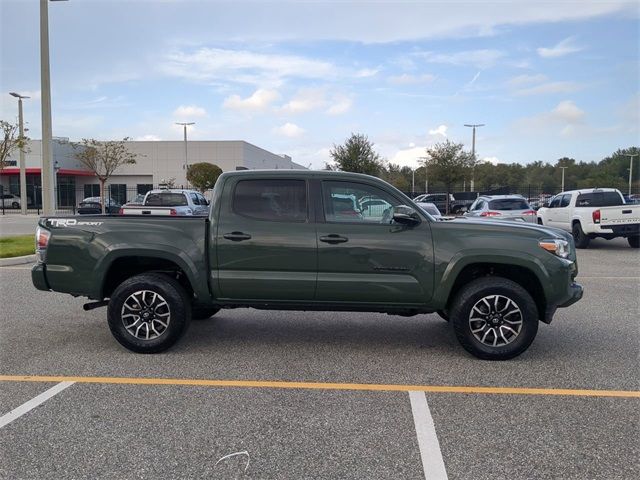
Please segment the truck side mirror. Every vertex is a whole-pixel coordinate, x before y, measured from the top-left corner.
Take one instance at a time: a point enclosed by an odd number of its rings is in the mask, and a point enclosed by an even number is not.
[[[413,208],[403,205],[399,205],[394,207],[393,208],[393,220],[399,224],[410,225],[416,225],[421,222],[420,218],[418,214]]]

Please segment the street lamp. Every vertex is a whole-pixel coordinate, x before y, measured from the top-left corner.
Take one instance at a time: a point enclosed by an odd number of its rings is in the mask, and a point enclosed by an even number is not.
[[[564,166],[566,167],[558,167],[562,169],[562,180],[561,191],[564,192],[565,178],[565,169],[569,167]]]
[[[185,174],[186,176],[186,171],[188,167],[188,159],[187,138],[187,127],[195,124],[195,122],[176,122],[175,121],[176,125],[181,125],[183,126],[184,134],[184,140],[185,158],[185,162],[183,168],[185,170]]]
[[[49,54],[48,0],[40,0],[40,52],[41,74],[42,142],[42,187],[43,215],[52,215],[55,202],[53,187],[52,136],[51,105],[50,67]],[[50,0],[53,1],[67,1],[65,0]]]
[[[20,189],[20,198],[21,214],[26,215],[27,211],[27,200],[26,177],[26,170],[24,148],[24,131],[23,108],[22,100],[31,98],[28,96],[21,95],[15,92],[10,92],[10,95],[18,99],[19,121],[19,133],[20,143],[19,147]]]
[[[473,129],[472,142],[472,156],[475,164],[475,147],[476,133],[476,128],[485,126],[485,124],[464,124],[465,127],[470,127]],[[474,191],[475,185],[475,165],[472,170],[472,175],[470,187],[470,191]]]

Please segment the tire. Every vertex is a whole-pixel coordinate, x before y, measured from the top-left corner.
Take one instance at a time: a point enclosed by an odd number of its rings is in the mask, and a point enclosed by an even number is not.
[[[484,277],[475,280],[464,286],[457,295],[450,309],[450,320],[456,336],[463,348],[478,358],[488,360],[505,360],[513,358],[524,352],[534,340],[538,329],[538,315],[536,305],[530,294],[516,282],[500,277]],[[473,320],[472,314],[484,317],[479,320]],[[513,313],[517,308],[518,312]]]
[[[204,320],[209,318],[216,314],[221,309],[213,307],[206,307],[192,306],[192,311],[191,318],[194,320]]]
[[[579,222],[573,224],[572,230],[572,234],[574,239],[575,246],[580,249],[584,249],[588,248],[590,242],[590,238],[584,233]]]
[[[448,322],[449,322],[450,318],[447,310],[437,310],[436,313],[444,320]]]
[[[640,236],[631,236],[627,238],[627,240],[631,248],[640,248]]]
[[[155,273],[136,275],[126,280],[116,288],[110,299],[108,306],[108,321],[111,332],[117,341],[126,348],[136,353],[155,353],[163,351],[174,345],[187,330],[191,314],[190,300],[182,286],[174,279],[166,275]],[[145,312],[141,315],[136,315],[135,312],[142,311],[138,306],[142,307]],[[149,315],[149,321],[142,319],[145,314]]]
[[[538,218],[537,220],[537,224],[540,225],[544,225],[542,218]]]
[[[20,204],[17,202],[13,202],[12,204],[12,208],[16,209],[20,208]]]

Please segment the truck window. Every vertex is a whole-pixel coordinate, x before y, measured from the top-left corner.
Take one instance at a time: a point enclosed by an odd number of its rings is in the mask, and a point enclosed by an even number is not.
[[[566,194],[562,196],[559,207],[562,208],[569,206],[569,205],[571,198],[571,194]]]
[[[549,208],[558,208],[561,200],[561,196],[559,195],[557,196],[555,196],[551,201],[549,205]]]
[[[592,192],[588,193],[579,194],[576,202],[576,206],[581,207],[598,207],[617,206],[624,205],[623,199],[618,192]]]
[[[149,193],[145,202],[145,206],[187,206],[188,204],[187,199],[184,194],[180,193],[161,192],[159,193]]]
[[[237,183],[233,194],[232,207],[234,212],[240,215],[261,220],[276,221],[303,222],[307,220],[307,205],[306,184],[305,180],[273,179],[258,180],[242,180]]]
[[[200,203],[199,199],[195,193],[190,193],[191,198],[194,205],[200,205]]]
[[[373,186],[351,182],[325,181],[323,185],[323,199],[325,218],[327,222],[364,223],[387,223],[391,221],[392,215],[392,207],[401,203],[383,190]]]

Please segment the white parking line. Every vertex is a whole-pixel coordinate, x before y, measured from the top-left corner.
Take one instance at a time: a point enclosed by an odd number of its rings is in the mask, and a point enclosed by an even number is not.
[[[2,428],[23,415],[30,411],[54,396],[75,383],[72,381],[64,381],[59,383],[37,396],[28,401],[11,411],[1,417],[0,418],[0,428]]]
[[[447,475],[434,424],[426,398],[424,391],[408,391],[409,394],[415,426],[425,479],[430,480],[447,480]]]

